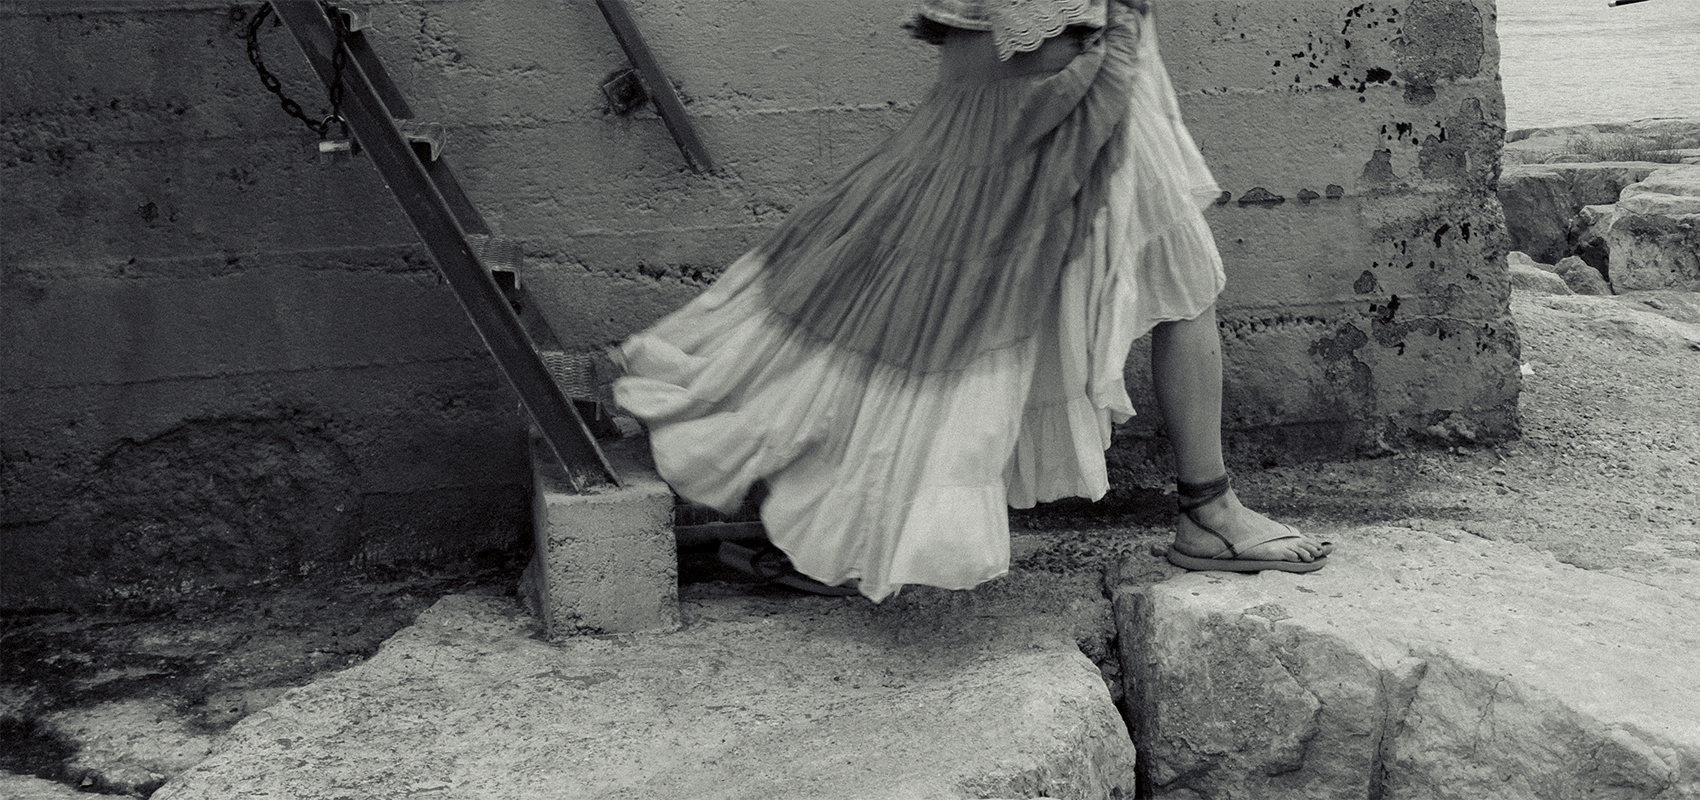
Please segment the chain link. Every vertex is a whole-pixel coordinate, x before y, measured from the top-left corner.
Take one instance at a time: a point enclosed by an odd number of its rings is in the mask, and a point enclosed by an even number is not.
[[[329,115],[317,121],[309,117],[298,102],[284,94],[281,82],[265,65],[259,46],[259,29],[273,11],[272,3],[268,2],[262,5],[249,23],[246,33],[248,57],[266,89],[277,96],[284,111],[318,134],[321,140],[328,138],[331,122],[339,123],[343,138],[349,138],[347,121],[339,114],[344,92],[343,78],[348,58],[345,40],[348,30],[346,20],[327,3],[321,1],[321,6],[332,20],[336,35],[336,42],[332,57],[333,77],[328,92],[331,110]]]

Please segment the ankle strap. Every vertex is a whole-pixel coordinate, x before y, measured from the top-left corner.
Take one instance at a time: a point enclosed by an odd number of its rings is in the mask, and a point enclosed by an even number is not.
[[[1190,511],[1208,504],[1226,493],[1231,485],[1231,476],[1225,472],[1220,478],[1201,483],[1193,483],[1177,480],[1178,503],[1182,512]]]

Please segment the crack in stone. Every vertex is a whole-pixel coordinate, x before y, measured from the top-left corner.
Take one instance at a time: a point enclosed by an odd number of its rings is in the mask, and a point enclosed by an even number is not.
[[[1401,686],[1403,682],[1391,683],[1388,669],[1378,670],[1378,697],[1382,706],[1381,719],[1373,739],[1374,747],[1368,780],[1368,800],[1383,800],[1387,795],[1388,774],[1393,756],[1393,750],[1404,731],[1406,720],[1428,672],[1428,661],[1418,658],[1408,690]]]
[[[1508,680],[1507,675],[1498,677],[1492,688],[1489,690],[1487,699],[1483,706],[1482,713],[1477,719],[1475,729],[1473,733],[1469,755],[1471,759],[1475,760],[1486,737],[1481,733],[1484,727],[1492,729],[1491,717],[1493,717],[1500,689]]]

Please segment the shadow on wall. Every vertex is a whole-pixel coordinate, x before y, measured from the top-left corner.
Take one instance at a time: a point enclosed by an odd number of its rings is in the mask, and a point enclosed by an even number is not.
[[[387,494],[361,491],[365,481],[337,438],[335,421],[290,414],[282,417],[193,421],[144,442],[126,441],[92,466],[73,496],[47,509],[46,519],[6,526],[7,572],[0,607],[24,607],[59,603],[152,600],[331,567],[438,558],[485,548],[520,549],[529,541],[528,488],[522,484]]]

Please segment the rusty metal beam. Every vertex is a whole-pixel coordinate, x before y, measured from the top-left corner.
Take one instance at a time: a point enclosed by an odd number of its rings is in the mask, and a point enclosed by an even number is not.
[[[430,173],[452,174],[441,158],[427,166],[398,127],[383,99],[385,94],[398,97],[376,58],[366,48],[361,32],[346,36],[351,56],[343,73],[344,94],[341,111],[364,154],[368,155],[395,196],[501,370],[577,487],[620,481],[572,403],[562,394],[503,294],[467,238],[467,226],[483,227],[473,211],[465,224]],[[337,31],[318,0],[273,0],[274,8],[300,46],[320,79],[329,87],[335,75],[332,58],[338,43]],[[464,214],[472,207],[461,197],[457,198]]]
[[[597,4],[638,76],[645,92],[653,103],[679,149],[693,168],[699,172],[713,171],[715,165],[698,136],[669,80],[645,42],[629,10],[623,0],[597,0]]]

